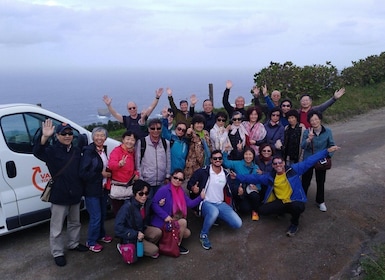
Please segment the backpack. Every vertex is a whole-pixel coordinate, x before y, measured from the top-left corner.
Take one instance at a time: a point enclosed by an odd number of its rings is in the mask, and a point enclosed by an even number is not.
[[[141,151],[140,164],[142,161],[142,159],[145,153],[146,147],[146,143],[145,138],[142,138],[140,139],[141,143]],[[165,139],[161,137],[161,139],[165,152],[166,154],[167,152],[167,144]],[[170,144],[171,146],[171,143]]]

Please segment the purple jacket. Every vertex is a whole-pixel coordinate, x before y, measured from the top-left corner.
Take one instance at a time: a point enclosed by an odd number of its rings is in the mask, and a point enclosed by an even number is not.
[[[152,208],[154,212],[153,219],[152,217],[151,225],[156,226],[154,227],[162,228],[164,224],[164,219],[168,216],[172,216],[172,204],[173,206],[172,200],[171,183],[163,186],[156,192],[153,198],[152,203]],[[192,200],[185,193],[184,195],[186,202],[186,206],[189,208],[193,208],[197,206],[202,200],[200,196],[199,196]],[[165,197],[165,204],[162,206],[159,205],[159,201]]]

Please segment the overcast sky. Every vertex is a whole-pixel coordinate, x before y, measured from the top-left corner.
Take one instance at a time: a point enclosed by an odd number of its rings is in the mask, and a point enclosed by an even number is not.
[[[55,0],[51,1],[39,0],[0,0],[0,69],[26,68],[73,67],[144,67],[162,68],[175,67],[192,68],[196,67],[243,68],[258,69],[269,66],[270,61],[282,63],[291,61],[298,66],[320,64],[330,61],[340,69],[351,66],[351,61],[356,61],[371,55],[378,55],[385,50],[385,2],[381,0],[289,0],[221,0]]]

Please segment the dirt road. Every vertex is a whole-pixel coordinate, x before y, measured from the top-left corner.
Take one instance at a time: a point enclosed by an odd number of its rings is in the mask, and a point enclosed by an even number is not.
[[[262,217],[258,222],[252,222],[249,216],[243,217],[243,227],[239,230],[232,230],[224,225],[213,228],[209,235],[214,249],[207,251],[201,248],[198,238],[201,220],[191,215],[188,220],[193,235],[183,243],[190,250],[190,254],[174,259],[162,256],[156,260],[145,258],[133,265],[129,266],[122,263],[114,244],[107,244],[101,253],[85,253],[67,252],[67,266],[60,268],[55,265],[49,251],[48,236],[49,227],[47,223],[40,226],[0,238],[0,270],[2,279],[170,279],[352,279],[359,268],[358,260],[375,242],[385,242],[384,188],[385,176],[384,168],[385,156],[385,126],[384,122],[385,108],[354,118],[348,122],[342,122],[331,125],[335,141],[341,148],[333,158],[333,167],[327,174],[326,193],[325,197],[328,211],[322,214],[315,205],[315,184],[311,186],[306,210],[300,222],[300,229],[295,237],[289,238],[284,234],[289,222],[289,216],[279,219],[271,217]],[[87,215],[83,214],[82,242],[86,240]],[[113,234],[113,220],[107,220],[106,225],[109,233]]]

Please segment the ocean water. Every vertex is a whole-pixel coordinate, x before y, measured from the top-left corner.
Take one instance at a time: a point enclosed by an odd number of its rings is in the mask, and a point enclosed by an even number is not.
[[[230,95],[230,100],[232,104],[237,96],[244,96],[248,103],[251,99],[250,89],[253,85],[253,76],[259,69],[171,69],[59,69],[54,70],[44,70],[0,71],[0,81],[1,103],[22,103],[41,104],[45,108],[64,116],[81,125],[87,125],[93,123],[106,123],[109,118],[100,118],[97,112],[98,108],[106,108],[102,98],[106,94],[113,98],[112,105],[120,113],[124,115],[128,114],[126,106],[128,101],[133,101],[137,104],[139,112],[150,105],[155,96],[155,89],[163,87],[164,92],[151,117],[157,116],[168,103],[166,88],[170,87],[173,91],[174,101],[178,106],[180,100],[185,99],[189,100],[190,95],[194,93],[199,98],[196,107],[196,111],[202,111],[202,101],[208,97],[209,83],[213,83],[214,95],[214,107],[222,107],[222,96],[227,80],[232,80],[233,86]],[[110,120],[116,120],[112,116]]]

